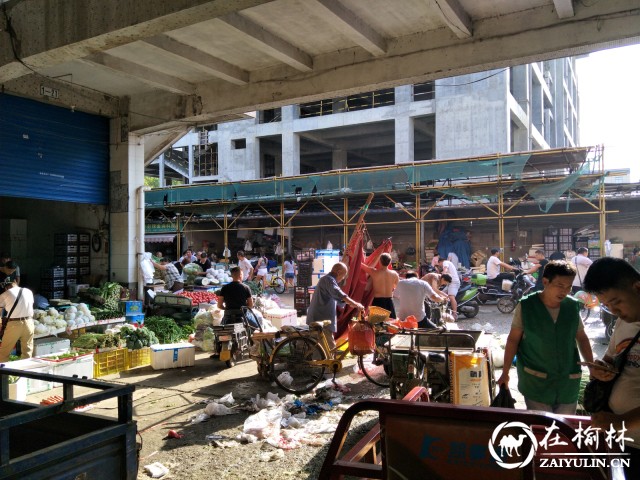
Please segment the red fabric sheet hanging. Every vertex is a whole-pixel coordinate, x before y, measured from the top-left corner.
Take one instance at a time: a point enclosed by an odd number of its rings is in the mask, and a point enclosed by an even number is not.
[[[349,269],[349,274],[342,289],[352,299],[361,303],[366,307],[370,307],[373,297],[373,293],[371,289],[367,289],[367,275],[361,267],[363,262],[367,265],[372,267],[376,265],[381,254],[391,252],[392,248],[392,243],[390,239],[384,240],[380,246],[376,248],[372,254],[365,258],[363,247],[363,233],[361,228],[352,234],[357,238],[352,238],[347,249],[344,253],[342,261],[346,263]],[[338,316],[336,337],[340,337],[346,334],[349,322],[352,317],[357,317],[357,311],[354,307],[346,306]]]

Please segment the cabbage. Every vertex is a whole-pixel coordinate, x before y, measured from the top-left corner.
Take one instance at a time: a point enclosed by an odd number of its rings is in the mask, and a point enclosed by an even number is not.
[[[66,312],[64,317],[67,321],[70,320],[74,320],[76,317],[76,313],[74,312],[68,311]]]

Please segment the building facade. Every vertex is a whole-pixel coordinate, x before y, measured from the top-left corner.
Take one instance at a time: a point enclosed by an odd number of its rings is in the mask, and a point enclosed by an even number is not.
[[[326,99],[248,114],[246,119],[198,129],[187,135],[147,166],[145,175],[160,178],[159,187],[179,183],[224,182],[315,173],[338,169],[382,166],[434,159],[464,158],[491,154],[577,146],[579,142],[578,122],[579,102],[574,57],[553,60],[364,93],[343,98]]]

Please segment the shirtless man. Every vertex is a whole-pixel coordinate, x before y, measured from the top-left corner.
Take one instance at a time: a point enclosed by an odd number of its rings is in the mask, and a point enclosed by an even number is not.
[[[399,275],[394,270],[390,270],[388,267],[391,262],[391,256],[387,252],[380,255],[377,269],[373,268],[362,263],[362,267],[372,280],[373,297],[372,305],[383,308],[391,312],[390,318],[396,318],[396,315],[392,298],[393,292],[399,281]]]
[[[448,300],[448,295],[441,291],[440,288],[449,284],[452,280],[451,276],[447,274],[441,274],[434,272],[430,272],[423,276],[420,280],[426,281],[432,288],[435,292],[436,296],[444,300]]]

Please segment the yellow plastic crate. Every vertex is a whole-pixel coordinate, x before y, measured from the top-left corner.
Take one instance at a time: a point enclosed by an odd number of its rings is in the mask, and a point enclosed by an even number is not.
[[[127,349],[123,348],[113,350],[94,354],[94,378],[98,378],[103,376],[120,372],[126,370],[127,362]]]
[[[126,369],[129,370],[129,369],[151,365],[151,350],[149,347],[145,347],[141,349],[131,350],[127,350],[126,361]]]

